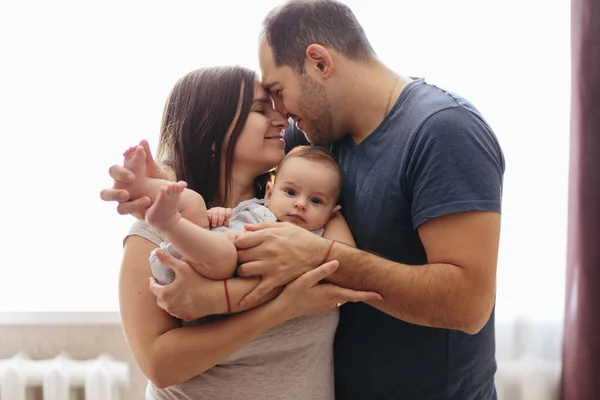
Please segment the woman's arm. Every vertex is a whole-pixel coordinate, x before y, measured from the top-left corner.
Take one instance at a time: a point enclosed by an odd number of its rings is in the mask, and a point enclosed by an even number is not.
[[[205,371],[230,355],[263,332],[285,321],[282,313],[274,313],[272,307],[265,307],[232,317],[227,320],[191,327],[182,327],[179,321],[158,307],[154,296],[148,288],[149,274],[148,255],[157,246],[140,237],[132,236],[126,240],[120,278],[120,307],[122,320],[129,345],[142,371],[158,387],[166,387],[189,379]]]
[[[156,296],[158,306],[172,316],[185,321],[193,321],[208,315],[227,314],[245,311],[255,307],[275,298],[281,292],[282,287],[276,288],[254,305],[242,307],[239,304],[240,300],[258,285],[260,278],[230,278],[225,281],[221,280],[211,280],[198,273],[188,262],[172,258],[158,249],[156,255],[161,263],[170,267],[175,272],[175,280],[167,285],[161,285],[152,277],[149,290]]]
[[[325,227],[323,237],[329,239],[346,244],[353,247],[356,247],[356,245],[349,227],[347,223],[341,213],[337,212],[328,222]]]
[[[120,277],[120,304],[121,316],[128,343],[142,371],[156,386],[162,388],[185,381],[206,371],[238,350],[265,331],[292,318],[322,312],[341,302],[376,300],[381,298],[378,294],[348,290],[334,285],[317,283],[332,273],[337,267],[337,262],[330,262],[304,275],[288,285],[277,299],[249,311],[232,316],[226,319],[197,326],[182,327],[178,320],[159,308],[156,299],[148,287],[150,275],[148,261],[149,254],[157,246],[139,236],[130,236],[126,241]],[[206,293],[216,293],[214,289],[220,290],[222,282],[206,280]],[[166,264],[173,269],[180,269],[173,264],[183,262],[167,255]],[[189,271],[195,272],[188,266]]]

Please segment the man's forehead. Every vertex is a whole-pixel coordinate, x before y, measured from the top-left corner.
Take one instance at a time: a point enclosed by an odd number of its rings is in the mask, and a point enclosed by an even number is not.
[[[264,84],[268,91],[270,87],[273,86],[274,79],[273,75],[276,70],[272,52],[270,47],[267,42],[263,40],[260,46],[260,53],[259,57],[263,86]]]

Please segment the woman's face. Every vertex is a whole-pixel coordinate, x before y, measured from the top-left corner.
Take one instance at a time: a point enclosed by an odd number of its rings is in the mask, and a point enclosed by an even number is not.
[[[255,84],[253,103],[249,114],[237,141],[233,156],[233,165],[236,170],[251,174],[255,177],[277,166],[284,154],[283,130],[289,126],[288,121],[278,112],[273,107],[272,101],[258,80]],[[223,158],[226,153],[226,146],[223,146]],[[229,143],[230,133],[224,142]]]

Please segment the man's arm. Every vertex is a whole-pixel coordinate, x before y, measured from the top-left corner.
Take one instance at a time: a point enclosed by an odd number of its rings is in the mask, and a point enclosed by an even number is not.
[[[497,261],[500,227],[500,214],[496,212],[469,211],[445,215],[425,222],[417,229],[427,254],[428,264],[418,266],[401,264],[337,242],[331,248],[327,260],[338,260],[341,266],[327,280],[340,286],[355,290],[367,290],[382,294],[383,301],[369,304],[394,317],[414,324],[458,330],[471,334],[477,333],[487,323],[494,303]],[[261,283],[243,300],[242,307],[252,304],[271,290],[294,277],[319,265],[329,249],[331,241],[317,236],[303,229],[289,223],[263,223],[247,227],[252,231],[235,242],[239,249],[238,257],[243,264],[238,269],[238,275],[247,277],[262,275]]]
[[[377,305],[379,309],[397,318],[416,324],[460,330],[469,333],[477,333],[488,320],[494,301],[504,163],[502,152],[491,130],[483,120],[462,107],[453,107],[432,115],[413,138],[404,167],[399,171],[400,186],[410,195],[412,220],[425,250],[428,264],[419,266],[402,265],[365,252],[335,243],[327,260],[338,260],[341,268],[328,279],[342,286],[355,289],[367,288],[383,295],[384,302]],[[307,269],[313,268],[321,262],[331,242],[313,237],[292,226],[262,224],[256,227],[246,227],[252,231],[245,239],[236,241],[239,261],[243,264],[237,269],[240,276],[262,276],[261,283],[245,300],[252,301],[275,286],[283,284]]]
[[[418,231],[428,256],[429,264],[418,266],[403,265],[351,247],[336,243],[332,248],[328,259],[340,261],[340,267],[328,280],[341,286],[359,290],[370,290],[380,293],[385,300],[369,304],[392,316],[414,324],[459,330],[472,334],[477,333],[488,320],[494,303],[497,259],[500,228],[500,214],[488,212],[464,212],[433,219],[423,224]],[[319,243],[314,253],[321,254],[328,243]]]
[[[400,183],[410,198],[412,222],[420,238],[427,256],[427,264],[420,266],[406,266],[336,245],[330,255],[331,259],[338,259],[342,266],[332,279],[345,287],[364,286],[381,293],[385,300],[382,310],[400,319],[422,325],[455,329],[470,333],[477,333],[488,320],[494,303],[496,274],[500,228],[500,216],[504,162],[502,152],[492,131],[480,117],[464,107],[451,107],[431,115],[411,139],[410,148],[399,174]]]

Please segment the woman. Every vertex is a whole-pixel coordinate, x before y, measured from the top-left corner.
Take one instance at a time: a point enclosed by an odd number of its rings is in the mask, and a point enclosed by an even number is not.
[[[162,241],[161,234],[142,221],[137,221],[126,238],[120,281],[120,308],[127,340],[138,363],[149,379],[147,398],[154,399],[268,399],[300,398],[305,399],[333,399],[333,339],[338,319],[337,303],[380,299],[378,294],[351,291],[333,285],[317,283],[335,270],[337,262],[331,261],[291,282],[275,299],[248,311],[220,319],[187,324],[171,315],[190,321],[207,315],[226,313],[226,300],[223,282],[210,281],[198,275],[186,264],[161,253],[160,260],[175,270],[177,278],[170,286],[178,288],[169,292],[181,297],[174,302],[159,295],[159,303],[147,287],[150,274],[148,256]],[[174,171],[174,178],[187,181],[188,187],[202,194],[208,206],[230,207],[260,194],[266,178],[265,173],[277,165],[283,156],[283,143],[279,135],[287,125],[287,120],[273,109],[271,101],[251,70],[237,67],[203,69],[191,72],[176,84],[165,107],[157,157]],[[149,205],[147,198],[129,201],[127,192],[107,188],[102,193],[103,200],[120,200],[120,213],[139,212]],[[238,278],[227,281],[232,306],[255,287],[259,280]],[[113,165],[110,175],[117,181],[126,181],[129,171]],[[147,170],[150,175],[164,177],[164,173],[149,157]],[[330,224],[344,223],[333,218]],[[169,308],[170,303],[179,305],[177,309]],[[148,143],[143,143],[149,155]]]

